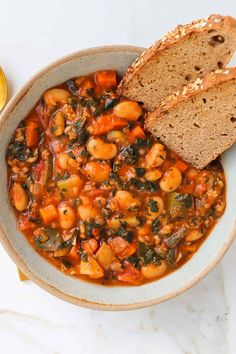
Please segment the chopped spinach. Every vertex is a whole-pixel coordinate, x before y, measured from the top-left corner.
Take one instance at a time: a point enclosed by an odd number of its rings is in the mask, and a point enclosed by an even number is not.
[[[213,206],[211,206],[208,211],[207,216],[210,217],[214,217],[216,215],[215,212],[215,207]]]
[[[134,254],[130,256],[125,259],[127,261],[132,264],[135,268],[140,269],[139,260],[138,256]]]
[[[142,242],[140,242],[138,246],[138,255],[143,265],[146,265],[150,263],[157,265],[160,265],[161,263],[161,259],[153,248],[150,248],[150,246]]]
[[[137,138],[136,143],[137,147],[140,148],[151,147],[153,145],[154,141],[152,137],[148,137],[150,138],[141,139],[143,138]]]
[[[74,111],[76,111],[78,103],[78,100],[74,98],[71,98],[70,103],[71,106]]]
[[[77,132],[78,131],[83,128],[86,122],[86,119],[85,118],[81,118],[79,119],[75,122],[75,126]]]
[[[138,167],[134,170],[136,170],[136,173],[138,177],[143,177],[146,171],[146,169],[144,168]]]
[[[151,212],[158,212],[159,210],[157,201],[150,199],[148,204]]]
[[[121,237],[130,243],[132,242],[133,236],[133,232],[131,230],[127,230],[127,226],[124,224],[122,224],[116,232],[116,236],[117,235]]]
[[[69,178],[70,176],[71,175],[67,172],[66,171],[63,175],[60,173],[58,171],[55,177],[55,182],[57,182],[61,180],[65,180]]]
[[[94,221],[86,221],[84,222],[85,230],[85,234],[86,238],[88,238],[92,236],[93,235],[93,231],[96,227],[97,228],[101,226]]]
[[[116,160],[113,164],[113,171],[116,172],[123,166],[123,162],[125,162],[121,159]]]
[[[153,234],[157,234],[159,231],[162,225],[161,226],[161,222],[160,217],[156,218],[152,223],[152,230]]]
[[[86,149],[84,149],[80,151],[80,156],[86,158],[90,155],[89,154]]]
[[[152,181],[145,181],[144,184],[144,190],[146,190],[150,192],[151,193],[153,193],[157,191],[158,189],[159,188],[157,183]]]
[[[77,94],[77,87],[76,87],[73,79],[69,79],[71,80],[67,80],[66,83],[67,86],[69,90],[72,94],[76,96]]]
[[[28,157],[29,152],[25,143],[24,142],[14,141],[10,146],[8,150],[8,155],[12,157],[14,159],[16,159],[22,162],[24,162],[28,159],[29,155]]]
[[[85,119],[79,119],[75,124],[76,133],[77,135],[76,142],[80,145],[81,145],[85,144],[88,138],[88,133],[84,126],[86,121]]]
[[[131,178],[130,182],[137,190],[142,191],[147,191],[151,193],[153,193],[157,191],[159,187],[157,183],[156,182],[148,181],[144,181],[144,182],[136,178]]]
[[[145,139],[137,138],[136,143],[139,148],[143,148],[146,147],[147,143],[147,140]]]
[[[112,99],[108,99],[105,104],[104,106],[104,110],[108,110],[112,108],[118,103],[120,99],[118,98],[112,98],[114,99],[110,98]]]
[[[111,172],[109,177],[116,183],[117,183],[118,187],[122,188],[120,189],[125,189],[126,187],[125,182],[120,178],[116,172]]]
[[[126,164],[134,164],[138,161],[139,155],[137,147],[136,148],[135,144],[131,144],[127,146],[122,148],[120,154],[123,157]]]

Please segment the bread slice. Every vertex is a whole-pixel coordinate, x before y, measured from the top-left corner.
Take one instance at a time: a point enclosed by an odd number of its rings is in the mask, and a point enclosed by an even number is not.
[[[167,96],[178,90],[181,86],[194,81],[199,77],[203,77],[211,71],[224,68],[227,64],[236,48],[236,20],[228,16],[212,15],[205,19],[197,20],[187,25],[178,25],[174,31],[169,33],[162,39],[157,42],[140,56],[128,69],[118,88],[118,93],[130,99],[143,102],[146,109],[153,110]]]
[[[236,68],[229,68],[222,70],[217,70],[209,74],[202,79],[198,78],[194,83],[189,84],[165,99],[153,112],[149,113],[145,123],[146,129],[163,142],[168,147],[177,153],[181,158],[195,167],[201,169],[216,158],[236,141]]]

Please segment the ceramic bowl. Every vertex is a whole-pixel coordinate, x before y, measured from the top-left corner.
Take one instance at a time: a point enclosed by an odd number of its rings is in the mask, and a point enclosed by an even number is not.
[[[121,76],[127,67],[142,52],[143,48],[128,46],[110,46],[84,50],[65,57],[47,67],[37,74],[11,99],[0,118],[0,234],[2,244],[6,251],[19,268],[32,280],[48,292],[62,299],[75,304],[96,309],[109,310],[122,310],[138,308],[159,303],[176,296],[194,285],[210,271],[222,257],[230,245],[235,234],[236,196],[236,170],[235,166],[236,154],[236,145],[221,157],[227,180],[227,206],[224,214],[207,239],[190,261],[173,273],[157,281],[140,286],[133,286],[107,287],[83,281],[74,277],[65,275],[49,263],[30,246],[24,236],[17,230],[15,217],[8,198],[6,164],[5,160],[6,150],[13,133],[20,122],[32,108],[45,90],[75,76],[85,75],[100,69],[116,69]]]

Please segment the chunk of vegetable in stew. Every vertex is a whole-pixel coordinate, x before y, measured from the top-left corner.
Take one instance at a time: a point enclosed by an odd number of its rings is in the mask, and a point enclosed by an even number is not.
[[[104,70],[90,75],[71,79],[57,87],[47,90],[33,109],[17,128],[8,149],[7,154],[9,193],[16,214],[19,227],[36,251],[46,258],[66,274],[109,285],[137,285],[157,279],[168,274],[184,264],[200,246],[225,210],[225,182],[224,173],[220,162],[216,161],[200,171],[187,164],[144,129],[145,109],[137,102],[131,101],[117,95],[116,90],[119,79],[116,71]]]

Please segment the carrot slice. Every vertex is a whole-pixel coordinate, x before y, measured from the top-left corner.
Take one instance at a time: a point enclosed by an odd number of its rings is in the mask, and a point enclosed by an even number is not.
[[[117,129],[124,127],[128,125],[128,121],[124,119],[111,114],[112,115],[107,115],[101,116],[89,126],[88,130],[90,134],[97,135],[102,135],[110,131],[110,130]]]
[[[123,271],[118,274],[117,278],[121,281],[129,283],[135,285],[137,285],[141,283],[143,277],[142,276],[141,272],[132,266],[129,262],[125,261],[124,264],[125,267]]]
[[[75,266],[79,263],[80,259],[80,257],[78,253],[79,249],[78,246],[73,246],[67,256],[67,258],[71,263],[74,267]]]
[[[57,208],[53,205],[49,205],[47,206],[39,209],[40,215],[42,218],[44,223],[47,224],[49,223],[58,217],[58,213]]]
[[[26,139],[26,143],[28,147],[32,147],[38,144],[40,138],[39,129],[39,125],[36,121],[32,120],[28,120],[26,124],[25,135]]]
[[[96,72],[95,76],[95,80],[96,84],[105,88],[111,88],[116,86],[117,84],[117,78],[116,71],[109,70],[107,71],[100,71]]]
[[[137,125],[130,131],[129,136],[129,140],[130,142],[134,142],[137,138],[145,138],[146,135],[145,134],[141,126],[139,125]]]
[[[187,170],[188,166],[189,165],[184,162],[180,160],[178,160],[174,165],[174,167],[178,168],[181,172],[183,172]]]

